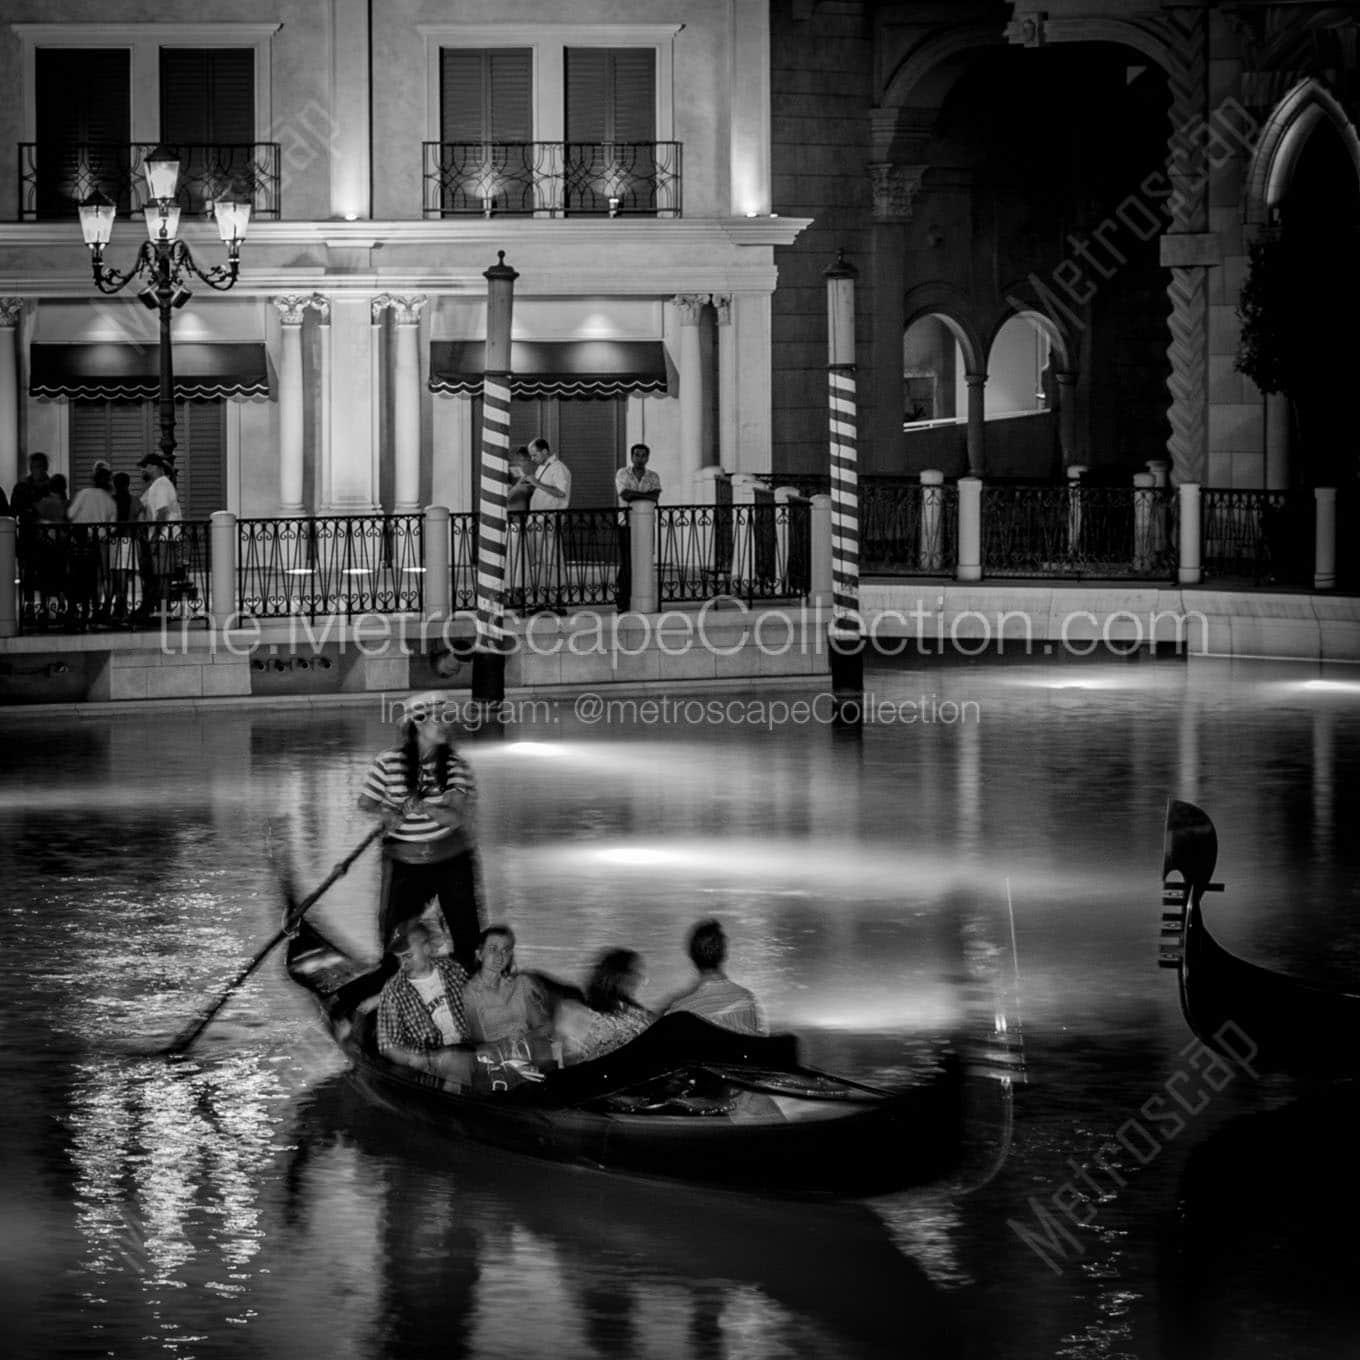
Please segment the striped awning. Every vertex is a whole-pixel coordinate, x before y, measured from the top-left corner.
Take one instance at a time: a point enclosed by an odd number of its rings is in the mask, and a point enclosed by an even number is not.
[[[33,344],[30,348],[30,394],[37,397],[94,399],[153,400],[160,396],[159,346],[107,342],[86,344]],[[270,392],[266,351],[264,343],[176,343],[172,352],[175,393],[178,399],[207,399],[223,397],[268,397]]]
[[[659,341],[633,341],[594,340],[561,342],[525,341],[511,342],[511,393],[514,398],[604,399],[632,393],[664,393],[669,389],[664,345]],[[482,341],[432,341],[431,345],[429,389],[441,395],[480,395],[482,387],[485,347]]]

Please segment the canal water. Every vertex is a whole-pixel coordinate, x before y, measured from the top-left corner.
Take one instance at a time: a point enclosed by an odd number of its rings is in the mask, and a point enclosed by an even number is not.
[[[1209,1068],[1180,1019],[1174,974],[1157,969],[1162,821],[1169,795],[1201,804],[1218,824],[1223,895],[1210,899],[1211,924],[1228,945],[1261,962],[1341,985],[1360,976],[1360,677],[1352,671],[1142,659],[1138,661],[895,666],[869,672],[877,712],[858,740],[832,730],[815,691],[562,701],[523,710],[501,736],[468,731],[461,743],[480,783],[480,839],[491,914],[517,927],[521,963],[578,979],[599,949],[622,943],[645,954],[650,1001],[685,982],[684,935],[697,917],[720,916],[733,940],[729,971],[758,994],[774,1027],[799,1033],[807,1061],[874,1082],[904,1080],[954,1032],[993,1026],[958,990],[958,924],[991,952],[1011,1026],[1022,1026],[1029,1079],[1007,1109],[995,1082],[978,1088],[965,1173],[949,1185],[853,1204],[804,1205],[678,1188],[527,1162],[446,1140],[365,1106],[277,958],[269,960],[180,1064],[152,1057],[278,926],[277,863],[314,885],[367,830],[354,805],[368,760],[393,732],[377,698],[362,706],[62,717],[7,714],[0,723],[0,878],[4,881],[0,1010],[0,1275],[8,1356],[669,1357],[1338,1357],[1360,1355],[1353,1141],[1345,1098],[1252,1079],[1249,1061]],[[374,956],[377,865],[371,851],[316,906],[313,919],[339,941]]]

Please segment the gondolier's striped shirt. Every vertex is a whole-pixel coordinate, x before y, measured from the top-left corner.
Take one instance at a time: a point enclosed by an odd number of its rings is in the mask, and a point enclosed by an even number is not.
[[[404,754],[400,748],[383,751],[375,760],[366,777],[362,792],[366,797],[386,807],[399,810],[413,791],[407,788]],[[436,788],[437,752],[422,761],[416,793],[423,798],[432,798],[443,792],[462,794],[470,800],[475,796],[475,785],[471,769],[461,757],[449,751],[444,790]],[[406,815],[400,824],[387,835],[389,839],[410,843],[423,843],[437,841],[456,834],[453,829],[443,826],[425,813]]]

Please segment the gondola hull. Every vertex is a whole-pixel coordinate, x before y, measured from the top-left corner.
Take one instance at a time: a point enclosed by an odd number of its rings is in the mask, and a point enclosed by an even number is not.
[[[1190,1029],[1207,1044],[1226,1051],[1249,1071],[1323,1079],[1360,1077],[1360,994],[1318,987],[1235,957],[1214,938],[1204,920],[1202,898],[1209,889],[1216,856],[1216,836],[1211,820],[1194,805],[1172,801],[1168,813],[1163,873],[1167,906],[1174,905],[1179,940],[1162,962],[1177,968],[1182,1009]]]
[[[786,1194],[875,1195],[943,1178],[957,1166],[961,1146],[962,1076],[953,1063],[920,1086],[885,1095],[803,1068],[795,1062],[792,1037],[761,1038],[731,1034],[691,1016],[667,1017],[631,1043],[604,1058],[550,1074],[545,1081],[494,1094],[450,1087],[429,1075],[392,1064],[377,1054],[372,1042],[372,1000],[380,979],[304,923],[287,950],[290,976],[312,994],[363,1095],[383,1107],[456,1136],[526,1155],[632,1174],[659,1176]],[[697,1094],[644,1111],[625,1108],[651,1083]]]

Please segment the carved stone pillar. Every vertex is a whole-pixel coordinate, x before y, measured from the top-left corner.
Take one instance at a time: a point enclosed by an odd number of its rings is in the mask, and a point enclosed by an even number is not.
[[[712,300],[715,309],[717,325],[718,397],[718,461],[726,470],[757,471],[744,465],[738,440],[738,359],[732,315],[734,302],[730,295],[713,295]]]
[[[420,508],[420,423],[421,401],[419,351],[419,332],[420,314],[429,300],[425,295],[385,295],[373,302],[376,310],[381,302],[392,309],[396,327],[394,377],[394,512],[411,513]]]
[[[22,317],[23,301],[17,298],[0,298],[0,484],[8,493],[19,479],[19,418],[16,335]]]
[[[967,389],[967,454],[969,476],[982,477],[985,471],[985,386],[988,376],[984,373],[966,373],[965,378]]]
[[[691,486],[702,462],[703,397],[703,370],[699,326],[703,307],[709,300],[708,294],[678,295],[673,299],[680,321],[679,353],[680,449],[680,470],[679,485]]]
[[[303,496],[303,436],[304,422],[301,329],[310,298],[301,294],[286,294],[271,299],[281,315],[282,329],[279,374],[279,516],[300,516],[304,513]]]
[[[309,301],[309,307],[315,312],[318,326],[318,387],[319,409],[316,446],[316,477],[315,500],[320,514],[331,513],[334,504],[333,481],[333,455],[331,435],[331,407],[333,362],[330,300],[326,295],[314,292]]]

